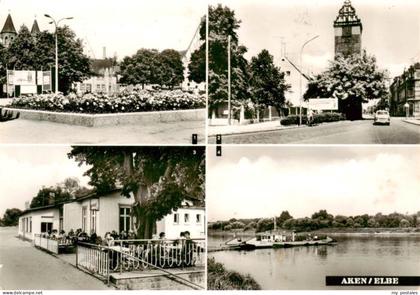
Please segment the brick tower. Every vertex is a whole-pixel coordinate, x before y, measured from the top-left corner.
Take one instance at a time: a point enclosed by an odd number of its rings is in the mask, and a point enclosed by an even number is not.
[[[10,43],[16,38],[17,33],[14,26],[12,19],[10,14],[8,14],[7,18],[3,27],[2,31],[0,32],[0,36],[2,43],[4,47],[9,47]]]
[[[350,0],[345,0],[334,23],[335,35],[335,54],[336,58],[339,55],[348,56],[356,54],[361,54],[361,45],[362,25],[361,21],[358,17],[354,8],[351,4]]]

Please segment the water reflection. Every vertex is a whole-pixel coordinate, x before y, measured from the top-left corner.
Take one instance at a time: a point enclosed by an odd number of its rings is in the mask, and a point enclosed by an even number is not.
[[[264,249],[249,251],[234,251],[212,252],[208,256],[213,256],[218,261],[225,264],[228,269],[235,270],[242,273],[248,273],[257,280],[264,289],[327,289],[325,285],[325,275],[420,275],[420,236],[406,236],[388,237],[365,236],[363,237],[335,237],[338,242],[335,246],[324,246],[287,248],[273,249]],[[209,237],[209,245],[223,244],[231,236],[217,237]]]

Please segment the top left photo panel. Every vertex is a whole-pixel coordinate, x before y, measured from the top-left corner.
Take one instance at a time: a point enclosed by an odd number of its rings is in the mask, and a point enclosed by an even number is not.
[[[157,0],[151,1],[112,1],[108,0],[74,1],[40,0],[36,1],[16,0],[0,0],[0,144],[73,144],[96,145],[177,145],[206,144],[206,23],[207,5],[205,1],[184,0],[172,1]]]

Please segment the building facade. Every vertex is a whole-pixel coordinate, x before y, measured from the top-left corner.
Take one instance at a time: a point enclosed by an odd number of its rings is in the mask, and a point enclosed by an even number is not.
[[[407,115],[416,117],[420,117],[420,63],[416,63],[409,67],[409,69],[404,71],[402,75],[395,77],[390,87],[390,111],[391,115],[396,116],[405,116]]]
[[[35,234],[41,234],[50,232],[54,230],[60,231],[63,230],[67,233],[72,230],[80,229],[90,235],[94,232],[99,236],[104,237],[107,232],[115,231],[119,233],[123,231],[127,232],[131,230],[136,231],[136,220],[132,213],[132,207],[135,201],[133,197],[128,198],[122,195],[119,189],[102,196],[99,196],[95,194],[91,194],[66,203],[50,206],[28,209],[23,212],[19,219],[19,224],[18,235],[27,239],[33,240]],[[156,223],[154,231],[156,235],[164,231],[167,239],[175,239],[180,237],[180,233],[184,231],[189,231],[192,238],[205,238],[205,212],[204,205],[191,200],[186,199],[180,208],[167,215]]]
[[[104,55],[104,59],[91,59],[91,68],[94,74],[90,78],[83,81],[75,84],[75,88],[76,92],[81,94],[88,93],[100,93],[113,94],[119,91],[117,74],[118,70],[116,59],[112,58],[108,58]]]
[[[339,55],[348,56],[356,54],[361,54],[362,44],[362,31],[363,29],[361,21],[358,17],[354,8],[351,4],[350,0],[345,0],[334,23],[335,39],[335,54],[336,58]]]
[[[10,14],[8,14],[4,25],[1,32],[0,33],[0,38],[3,46],[5,47],[9,47],[10,45],[16,37],[17,36],[17,32],[14,25],[12,18]]]

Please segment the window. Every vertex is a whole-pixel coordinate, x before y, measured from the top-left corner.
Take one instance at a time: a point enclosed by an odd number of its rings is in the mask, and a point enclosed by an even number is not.
[[[179,214],[178,213],[174,213],[173,217],[174,215],[174,224],[179,224]]]
[[[190,214],[186,213],[184,215],[184,223],[189,223],[189,215]]]
[[[128,231],[132,229],[131,212],[131,207],[120,207],[119,210],[119,215],[120,219],[119,228],[120,232],[123,231],[127,232]]]
[[[91,233],[95,232],[96,234],[96,212],[98,211],[94,210],[91,210],[91,221],[90,228],[91,232],[89,233]]]
[[[87,222],[87,207],[85,206],[83,207],[82,208],[82,231],[85,232],[86,232]]]
[[[59,231],[60,233],[63,229],[63,219],[62,215],[59,219]]]
[[[32,217],[29,217],[29,232],[32,233]]]
[[[29,228],[29,218],[25,218],[25,224],[26,222],[25,227],[25,232],[28,232]]]
[[[52,231],[53,223],[51,222],[41,222],[41,233],[47,233]]]
[[[201,223],[201,214],[196,214],[196,223],[199,224]]]

